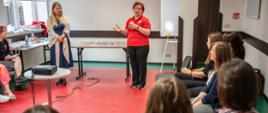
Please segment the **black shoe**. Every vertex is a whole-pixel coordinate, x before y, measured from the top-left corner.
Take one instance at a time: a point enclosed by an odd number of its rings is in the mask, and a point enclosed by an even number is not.
[[[17,77],[15,81],[17,82],[15,83],[20,83],[24,82],[28,80],[27,78],[21,75],[22,76]]]
[[[134,84],[130,85],[130,88],[137,88],[139,86],[137,84]]]
[[[29,89],[25,86],[27,85],[18,84],[20,85],[16,85],[15,88],[16,91],[23,91]]]
[[[68,85],[67,84],[67,80],[65,79],[63,79],[62,84],[64,86]]]
[[[138,89],[140,90],[144,88],[144,85],[138,85]]]
[[[66,86],[67,84],[67,83],[66,79],[59,79],[56,84],[57,86],[60,85]]]
[[[57,86],[61,84],[63,80],[64,79],[59,79],[56,83]]]

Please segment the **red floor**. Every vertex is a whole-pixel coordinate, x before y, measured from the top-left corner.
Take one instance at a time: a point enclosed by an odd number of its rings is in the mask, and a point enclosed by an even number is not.
[[[77,69],[72,69],[72,74],[68,78],[68,83],[67,87],[61,86],[56,86],[54,80],[52,83],[52,90],[53,108],[57,109],[61,113],[144,113],[146,102],[148,92],[154,81],[154,77],[160,70],[149,70],[147,76],[147,83],[146,87],[142,90],[134,89],[130,89],[129,86],[130,82],[124,82],[125,69],[113,69],[109,68],[105,69],[86,69],[87,75],[83,79],[79,80],[75,80],[75,76],[77,75]],[[16,97],[17,95],[17,100],[11,101],[7,103],[0,104],[0,113],[22,113],[26,109],[33,106],[32,99],[31,90],[29,84],[29,89],[25,91],[15,92]],[[46,81],[35,81],[35,90],[36,100],[37,104],[47,103],[47,98]],[[56,98],[58,96],[63,96],[68,94],[72,92],[74,90],[73,94],[64,99]],[[90,76],[96,78],[100,80],[98,84],[92,85],[97,80],[89,80]]]

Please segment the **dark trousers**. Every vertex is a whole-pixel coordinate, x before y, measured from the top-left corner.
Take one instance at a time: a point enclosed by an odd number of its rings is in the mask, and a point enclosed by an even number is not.
[[[147,59],[149,51],[149,46],[139,46],[135,47],[131,46],[128,46],[128,52],[130,59],[132,71],[132,85],[138,85],[145,86],[146,82],[147,67],[146,63],[147,65]]]
[[[179,72],[178,72],[174,75],[177,77],[182,80],[186,87],[189,88],[197,87],[202,86],[202,87],[205,86],[207,79],[207,77],[203,78],[195,78],[183,73]]]
[[[200,87],[195,87],[188,89],[188,91],[190,98],[194,98],[198,96],[200,92],[204,89],[205,86],[201,87],[203,86],[198,86]]]

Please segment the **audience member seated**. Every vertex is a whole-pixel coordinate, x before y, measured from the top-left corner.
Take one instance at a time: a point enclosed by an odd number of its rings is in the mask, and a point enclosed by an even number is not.
[[[7,61],[13,62],[13,66],[15,70],[17,78],[16,79],[17,82],[21,82],[27,80],[22,74],[22,66],[20,57],[16,55],[11,55],[11,54],[8,41],[5,39],[7,35],[7,30],[5,26],[0,26],[0,61]],[[3,64],[6,65],[8,64]],[[1,62],[3,63],[5,62]],[[8,65],[7,67],[9,67]]]
[[[38,105],[36,106],[32,107],[34,108],[30,108],[24,111],[23,113],[60,113],[58,111],[54,109],[47,106]]]
[[[10,76],[7,69],[4,65],[0,64],[0,81],[2,85],[2,89],[4,90],[4,95],[8,96],[11,100],[15,100],[16,98],[16,97],[12,92],[10,89],[9,85],[10,77]]]
[[[154,85],[150,92],[149,97],[147,103],[146,113],[193,113],[190,101],[189,97],[188,99],[187,91],[183,83],[178,78],[171,76],[173,77],[167,77],[159,79]]]
[[[211,70],[213,70],[214,64],[214,62],[210,60],[209,56],[210,56],[208,52],[208,55],[207,59],[204,64],[206,65],[203,68],[197,69],[192,70],[192,69],[187,68],[183,68],[182,67],[181,72],[176,73],[175,76],[176,76],[182,80],[185,84],[187,88],[197,87],[201,86],[204,87],[206,83],[208,75]],[[223,41],[222,36],[220,32],[213,32],[208,35],[207,44],[208,50],[210,50],[213,44],[214,43],[218,41]]]
[[[231,48],[227,43],[221,42],[216,42],[213,46],[210,52],[210,57],[215,63],[215,68],[212,72],[213,74],[208,79],[209,82],[206,84],[205,88],[201,91],[197,97],[192,99],[192,101],[193,109],[194,113],[212,113],[216,112],[213,110],[216,108],[220,108],[221,106],[218,99],[217,90],[217,73],[222,64],[230,60],[232,56],[231,49]]]
[[[254,70],[253,69],[249,64],[242,60],[237,58],[235,58],[223,65],[219,71],[218,76],[218,94],[221,105],[224,107],[218,110],[219,113],[257,113],[257,111],[252,107],[256,104],[257,96],[258,98],[258,93],[257,82]]]
[[[245,58],[245,49],[243,43],[243,41],[239,33],[234,33],[230,34],[224,34],[223,38],[225,42],[226,41],[230,46],[231,44],[232,49],[233,57],[239,58],[244,60]]]

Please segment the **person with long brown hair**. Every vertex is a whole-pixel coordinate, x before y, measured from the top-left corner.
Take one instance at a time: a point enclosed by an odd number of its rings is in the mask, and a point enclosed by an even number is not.
[[[205,66],[201,68],[197,69],[182,68],[181,71],[181,72],[176,73],[175,76],[176,76],[182,80],[185,84],[189,91],[190,97],[196,97],[201,91],[204,87],[207,82],[209,82],[208,79],[211,75],[211,72],[214,68],[214,60],[213,62],[210,58],[210,52],[208,52],[207,60],[204,62]],[[212,46],[215,42],[221,41],[223,40],[222,35],[220,32],[212,32],[208,35],[207,42],[207,47],[209,51],[211,50]]]
[[[244,45],[243,44],[244,42],[243,41],[240,33],[234,32],[235,33],[228,34],[224,34],[224,37],[223,38],[225,42],[227,42],[230,46],[231,44],[232,49],[233,57],[242,59],[243,61],[245,58],[245,54],[246,54]]]
[[[70,24],[67,18],[63,14],[62,7],[60,3],[58,2],[54,2],[52,6],[52,12],[50,17],[49,17],[47,22],[48,32],[50,40],[49,44],[50,50],[51,65],[57,65],[58,67],[65,68],[69,68],[73,66],[72,51],[71,53],[70,42],[70,34],[69,36],[70,30]],[[61,78],[57,83],[57,85],[61,84],[66,85],[67,83],[66,79],[65,78]]]
[[[166,78],[159,79],[154,85],[150,92],[147,102],[146,112],[144,113],[193,113],[190,101],[188,96],[187,91],[182,81],[175,77],[164,77]]]
[[[211,72],[213,73],[205,87],[199,94],[196,98],[192,99],[192,103],[194,112],[197,113],[214,113],[214,109],[219,108],[222,106],[220,105],[217,93],[217,73],[220,68],[222,65],[224,63],[228,61],[232,58],[231,48],[227,43],[223,42],[216,42],[213,46],[210,52],[210,57],[215,63],[215,67],[213,71]]]
[[[204,62],[205,66],[201,68],[197,69],[193,69],[187,68],[185,67],[180,70],[182,71],[177,73],[174,75],[183,80],[189,80],[191,81],[186,81],[186,87],[189,88],[197,86],[204,86],[206,81],[207,81],[207,76],[209,72],[213,67],[214,66],[214,62],[211,60],[210,59],[210,55],[208,51],[208,55],[206,61]],[[211,49],[213,44],[218,41],[222,41],[222,34],[219,32],[213,32],[209,34],[207,40],[207,47],[209,51]]]
[[[220,68],[217,79],[218,81],[218,86],[217,90],[218,92],[218,96],[221,104],[224,107],[218,110],[216,110],[220,113],[257,113],[257,111],[253,108],[255,105],[257,100],[258,94],[258,92],[257,81],[255,73],[252,67],[247,63],[241,59],[235,58],[226,63]]]
[[[141,2],[138,1],[134,3],[132,8],[135,15],[127,20],[125,29],[120,28],[117,24],[114,29],[114,30],[126,36],[127,36],[127,51],[130,57],[131,66],[132,70],[132,83],[130,87],[133,88],[137,87],[140,89],[144,88],[146,84],[147,66],[147,60],[149,52],[149,36],[151,31],[151,27],[150,20],[146,17],[143,14],[145,10],[145,5]]]

